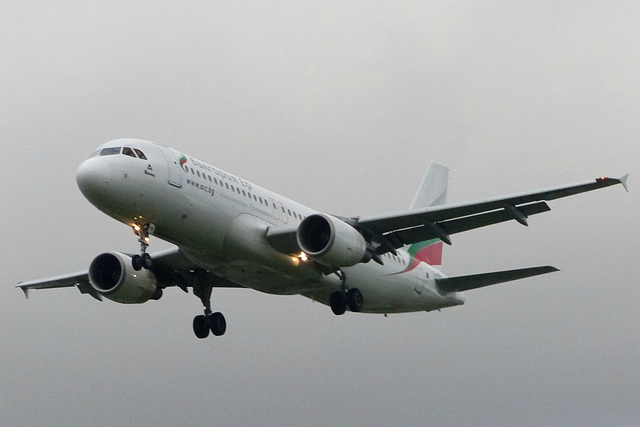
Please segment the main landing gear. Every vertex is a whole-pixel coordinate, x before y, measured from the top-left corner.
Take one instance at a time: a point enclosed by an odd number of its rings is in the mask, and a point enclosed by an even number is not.
[[[363,305],[363,296],[358,288],[347,289],[346,284],[346,276],[344,272],[340,271],[336,273],[339,276],[342,283],[341,290],[333,292],[330,296],[330,307],[335,315],[341,315],[345,313],[347,306],[351,312],[361,312]]]
[[[200,298],[204,306],[204,315],[197,315],[193,321],[193,329],[195,334],[199,339],[203,339],[208,336],[210,331],[215,336],[220,336],[224,334],[226,330],[226,321],[224,315],[219,312],[212,312],[210,300],[212,289],[212,285],[202,285],[200,286],[194,286],[194,294]]]
[[[146,251],[149,245],[149,234],[153,232],[154,226],[153,224],[145,224],[141,226],[137,225],[133,227],[135,234],[139,236],[140,250],[140,254],[132,256],[132,263],[134,270],[139,271],[143,268],[150,269],[152,265],[152,258]]]

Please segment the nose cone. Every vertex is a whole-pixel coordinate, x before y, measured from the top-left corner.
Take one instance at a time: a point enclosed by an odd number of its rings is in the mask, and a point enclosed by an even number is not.
[[[109,185],[111,177],[110,167],[106,162],[99,157],[93,157],[84,161],[77,170],[76,175],[77,184],[80,190],[87,199],[94,204],[98,203],[104,194]]]

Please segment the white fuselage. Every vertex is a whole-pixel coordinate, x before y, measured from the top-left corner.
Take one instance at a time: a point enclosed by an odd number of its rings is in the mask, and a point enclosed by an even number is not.
[[[91,157],[81,164],[77,173],[78,185],[87,199],[103,212],[128,225],[153,224],[152,235],[176,245],[195,263],[217,275],[246,287],[269,293],[287,295],[300,294],[325,304],[329,304],[329,295],[341,287],[341,281],[336,274],[325,275],[312,260],[287,255],[275,249],[266,238],[268,227],[293,227],[316,211],[168,147],[135,139],[122,139],[106,143]],[[360,289],[364,298],[363,312],[386,313],[434,310],[464,303],[461,293],[439,292],[434,279],[444,277],[440,272],[424,262],[416,263],[406,251],[398,249],[397,256],[388,254],[381,257],[385,265],[369,262],[342,269],[346,278],[345,286]],[[143,153],[144,159],[138,154],[101,155],[101,150],[110,147],[131,147]]]

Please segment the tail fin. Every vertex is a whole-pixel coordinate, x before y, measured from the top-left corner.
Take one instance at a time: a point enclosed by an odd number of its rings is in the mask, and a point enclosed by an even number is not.
[[[411,210],[446,204],[448,181],[448,175],[449,169],[442,165],[432,162],[429,167],[423,179],[410,207]],[[432,265],[441,265],[442,261],[443,242],[438,239],[434,239],[429,241],[417,243],[410,246],[408,250],[415,261],[422,261]]]
[[[410,209],[417,209],[446,204],[448,181],[448,175],[449,169],[442,165],[432,162],[429,167],[423,179],[411,205]]]

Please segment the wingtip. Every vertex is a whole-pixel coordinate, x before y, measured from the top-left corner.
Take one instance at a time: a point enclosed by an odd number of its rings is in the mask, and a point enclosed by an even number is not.
[[[626,191],[627,192],[629,192],[627,181],[629,174],[625,174],[625,175],[619,178],[620,183],[621,183]]]

